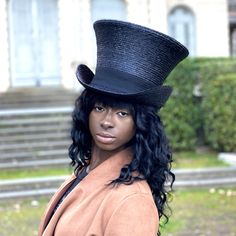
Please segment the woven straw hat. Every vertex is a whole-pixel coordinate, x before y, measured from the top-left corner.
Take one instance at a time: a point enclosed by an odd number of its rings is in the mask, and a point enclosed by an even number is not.
[[[94,23],[94,29],[96,34],[97,46],[97,63],[95,75],[85,64],[79,65],[76,72],[77,80],[87,89],[128,100],[129,101],[155,106],[158,108],[162,107],[170,95],[172,90],[171,86],[164,86],[163,82],[169,74],[179,62],[188,56],[188,51],[184,46],[174,39],[164,34],[142,26],[126,22],[114,20],[99,20]]]

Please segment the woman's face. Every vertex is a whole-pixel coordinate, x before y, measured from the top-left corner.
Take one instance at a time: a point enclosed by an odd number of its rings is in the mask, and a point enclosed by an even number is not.
[[[89,128],[95,145],[102,150],[107,151],[113,151],[122,150],[125,146],[133,137],[135,133],[135,126],[132,115],[131,115],[130,111],[126,109],[122,109],[107,107],[99,104],[95,104],[95,105],[91,112],[89,116]]]

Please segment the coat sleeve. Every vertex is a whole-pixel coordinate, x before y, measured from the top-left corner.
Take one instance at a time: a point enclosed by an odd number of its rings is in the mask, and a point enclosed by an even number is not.
[[[116,208],[110,218],[108,222],[106,227],[104,236],[131,236],[129,235],[138,236],[152,236],[157,235],[159,225],[159,221],[157,209],[151,198],[147,194],[134,194],[124,199]]]

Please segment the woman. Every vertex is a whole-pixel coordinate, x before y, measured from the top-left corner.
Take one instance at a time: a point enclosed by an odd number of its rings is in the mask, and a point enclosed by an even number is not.
[[[188,55],[188,50],[178,42],[166,35],[144,27],[130,23],[112,20],[101,20],[94,23],[97,42],[97,64],[95,76],[86,65],[79,65],[76,74],[79,82],[86,88],[76,102],[73,115],[72,144],[69,149],[69,155],[75,168],[75,172],[60,188],[50,202],[39,229],[39,235],[50,236],[72,235],[90,236],[94,235],[117,236],[133,235],[142,236],[160,235],[159,228],[160,217],[164,216],[168,221],[168,217],[164,212],[167,201],[168,192],[165,188],[166,181],[174,182],[174,174],[170,171],[172,159],[162,124],[157,112],[164,104],[171,93],[171,87],[163,85],[164,80],[177,64]]]

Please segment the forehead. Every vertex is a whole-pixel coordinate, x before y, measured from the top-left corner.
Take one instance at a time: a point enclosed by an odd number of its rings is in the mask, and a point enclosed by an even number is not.
[[[97,105],[98,104],[103,106],[106,107],[122,109],[134,110],[134,108],[133,104],[126,101],[121,100],[119,97],[114,97],[103,95],[97,95],[99,96],[95,96],[93,100],[93,105]]]
[[[96,106],[101,106],[106,108],[110,108],[114,110],[122,109],[123,110],[133,110],[133,106],[132,108],[129,104],[113,104],[98,102],[97,102],[93,105]]]

